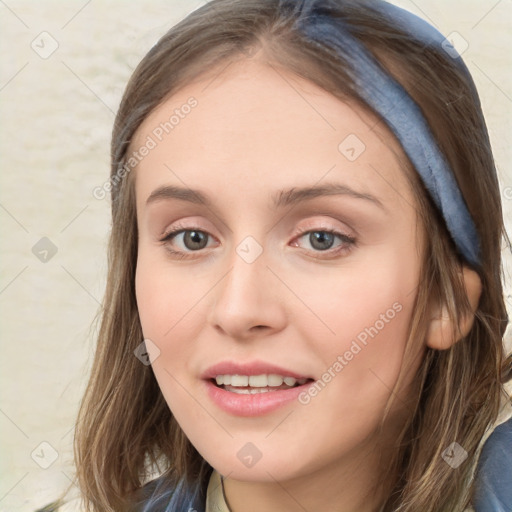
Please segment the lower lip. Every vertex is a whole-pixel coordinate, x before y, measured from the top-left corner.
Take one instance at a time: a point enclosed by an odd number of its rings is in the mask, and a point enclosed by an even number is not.
[[[209,396],[215,404],[223,410],[233,415],[250,417],[251,416],[257,416],[272,412],[297,399],[300,393],[304,391],[312,382],[309,382],[303,385],[288,389],[282,390],[270,391],[262,393],[250,394],[240,394],[220,388],[208,380],[206,381],[207,391]]]

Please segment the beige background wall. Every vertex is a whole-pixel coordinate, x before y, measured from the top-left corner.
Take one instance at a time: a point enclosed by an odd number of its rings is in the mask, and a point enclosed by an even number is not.
[[[106,265],[105,251],[110,219],[108,199],[96,200],[91,191],[104,183],[108,175],[109,137],[116,107],[130,72],[159,36],[178,20],[204,2],[179,0],[126,1],[116,0],[37,0],[29,1],[7,0],[0,2],[0,44],[2,59],[0,74],[0,183],[1,262],[0,297],[2,347],[0,361],[1,390],[0,407],[0,426],[2,449],[0,460],[0,511],[30,511],[52,499],[68,482],[72,474],[71,453],[73,423],[89,366],[95,329],[92,323],[102,298]],[[464,55],[480,90],[500,174],[508,226],[512,227],[512,180],[511,125],[512,97],[510,46],[512,4],[509,0],[398,0],[394,2],[430,20],[446,35],[456,31],[469,45]],[[508,299],[511,304],[511,261],[508,257]]]

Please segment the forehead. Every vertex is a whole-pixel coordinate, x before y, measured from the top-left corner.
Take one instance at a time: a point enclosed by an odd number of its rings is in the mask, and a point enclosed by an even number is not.
[[[283,69],[254,58],[224,65],[175,92],[146,118],[137,131],[131,144],[129,154],[147,145],[152,147],[139,162],[135,171],[137,202],[144,201],[155,187],[167,183],[178,183],[195,188],[207,188],[218,194],[268,192],[292,186],[300,187],[320,183],[325,179],[357,187],[360,192],[377,195],[385,202],[412,202],[412,196],[404,171],[406,159],[398,143],[378,119],[355,105],[344,102],[315,85]]]

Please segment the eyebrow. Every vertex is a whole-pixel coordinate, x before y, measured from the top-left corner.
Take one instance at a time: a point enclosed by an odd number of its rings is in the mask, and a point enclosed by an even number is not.
[[[319,197],[338,195],[344,195],[359,199],[365,200],[374,204],[385,210],[383,203],[376,197],[368,193],[359,192],[345,185],[334,183],[328,183],[320,186],[294,187],[290,189],[278,191],[273,197],[273,205],[275,209],[283,208],[289,206],[295,205],[303,201],[309,200]],[[161,186],[153,191],[146,200],[146,205],[163,200],[176,199],[202,205],[211,208],[213,203],[202,191],[175,186]]]

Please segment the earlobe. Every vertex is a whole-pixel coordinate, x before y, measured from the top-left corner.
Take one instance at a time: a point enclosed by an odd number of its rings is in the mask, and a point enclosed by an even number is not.
[[[438,350],[444,350],[451,347],[471,331],[482,290],[482,283],[478,274],[464,265],[462,272],[464,284],[470,307],[470,311],[459,319],[459,325],[457,330],[448,314],[446,306],[438,307],[431,318],[426,339],[426,344],[431,348]]]

